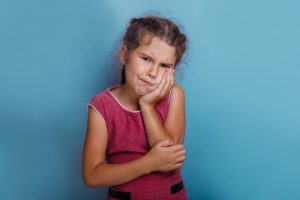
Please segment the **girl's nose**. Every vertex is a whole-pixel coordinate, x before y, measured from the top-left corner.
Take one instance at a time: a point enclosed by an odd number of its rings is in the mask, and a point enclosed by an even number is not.
[[[154,79],[157,77],[159,69],[159,67],[155,66],[151,66],[151,67],[148,72],[147,75]]]

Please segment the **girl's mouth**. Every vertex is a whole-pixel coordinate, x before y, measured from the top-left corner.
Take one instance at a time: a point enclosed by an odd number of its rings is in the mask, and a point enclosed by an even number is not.
[[[141,79],[144,84],[148,86],[153,86],[156,85],[145,80]]]

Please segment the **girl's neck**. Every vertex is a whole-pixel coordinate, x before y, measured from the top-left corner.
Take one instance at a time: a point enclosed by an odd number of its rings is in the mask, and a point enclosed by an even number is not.
[[[138,103],[140,96],[139,96],[135,93],[127,86],[129,85],[124,84],[120,86],[118,91],[116,91],[116,94],[119,100],[125,106],[129,109],[132,110],[139,110],[139,103]]]

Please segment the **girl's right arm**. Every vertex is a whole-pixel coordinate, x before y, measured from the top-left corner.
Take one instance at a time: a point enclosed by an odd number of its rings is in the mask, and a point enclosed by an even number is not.
[[[170,146],[171,144],[165,141],[158,143],[154,146],[151,149],[146,155],[136,160],[120,164],[105,164],[105,157],[108,135],[106,126],[104,121],[94,109],[89,106],[87,129],[87,131],[83,151],[82,170],[84,181],[87,186],[92,188],[104,186],[110,186],[117,185],[128,182],[140,176],[148,174],[155,171],[168,172],[182,166],[182,163],[185,158],[185,151],[182,145],[174,145]]]

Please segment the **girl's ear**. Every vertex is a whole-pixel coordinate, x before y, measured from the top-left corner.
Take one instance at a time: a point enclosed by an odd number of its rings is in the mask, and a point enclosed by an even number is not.
[[[122,65],[126,65],[126,64],[128,60],[128,50],[126,46],[127,45],[123,45],[121,50],[120,53],[119,57]]]

